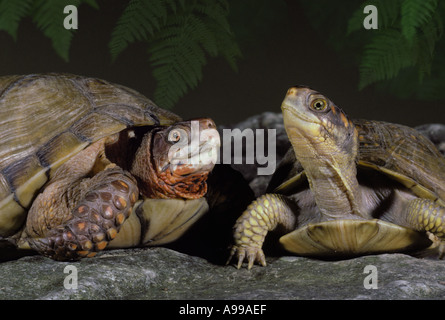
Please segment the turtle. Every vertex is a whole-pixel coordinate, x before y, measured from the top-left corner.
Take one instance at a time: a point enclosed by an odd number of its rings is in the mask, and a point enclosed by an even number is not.
[[[272,177],[265,193],[252,202],[236,221],[233,232],[233,243],[227,264],[236,258],[238,270],[246,259],[249,270],[255,262],[265,267],[266,261],[262,247],[268,232],[274,231],[279,249],[296,255],[321,259],[340,259],[372,254],[401,252],[414,253],[436,246],[443,256],[443,243],[445,239],[445,158],[428,139],[414,129],[407,126],[381,121],[357,119],[352,120],[326,96],[309,87],[300,85],[289,88],[281,106],[284,124],[291,146]]]
[[[214,121],[208,117],[185,121],[174,113],[160,108],[143,95],[127,87],[99,79],[69,74],[48,73],[0,77],[0,200],[0,239],[13,244],[21,249],[31,249],[54,260],[71,261],[93,256],[107,248],[121,248],[169,243],[177,239],[210,208],[206,197],[207,179],[215,164],[212,154],[221,143]]]

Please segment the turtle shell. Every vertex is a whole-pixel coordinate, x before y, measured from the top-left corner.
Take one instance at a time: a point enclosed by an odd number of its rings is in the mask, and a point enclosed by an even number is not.
[[[357,119],[353,121],[357,130],[359,140],[358,169],[363,168],[377,170],[398,181],[410,189],[417,196],[435,201],[441,205],[445,205],[445,158],[437,149],[432,142],[416,130],[406,126],[384,122]],[[291,147],[277,169],[268,186],[268,192],[275,192],[290,195],[307,186],[303,167],[296,158]]]
[[[315,224],[310,224],[289,233],[281,237],[279,241],[287,251],[293,252],[305,256],[321,256],[325,257],[336,256],[342,256],[347,257],[360,255],[370,253],[382,253],[414,251],[428,247],[432,242],[422,234],[413,230],[391,223],[376,219],[368,220],[356,220],[344,219],[342,220],[336,220],[326,221]]]
[[[377,121],[355,120],[354,123],[358,133],[359,145],[358,165],[362,167],[370,167],[385,173],[401,183],[414,192],[417,196],[435,201],[442,205],[445,205],[445,158],[430,140],[414,129],[401,125]]]
[[[0,157],[0,237],[6,237],[17,231],[25,221],[26,213],[39,189],[49,180],[56,169],[77,153],[96,141],[132,126],[169,125],[181,120],[177,115],[159,108],[151,101],[134,90],[102,80],[66,74],[33,74],[22,76],[10,76],[0,77]]]

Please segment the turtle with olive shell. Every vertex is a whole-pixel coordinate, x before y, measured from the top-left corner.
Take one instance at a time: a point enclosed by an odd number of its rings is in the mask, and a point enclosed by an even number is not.
[[[106,248],[119,248],[169,243],[178,238],[209,210],[207,198],[207,179],[214,166],[211,154],[220,144],[219,135],[212,120],[207,118],[185,121],[173,113],[162,109],[134,90],[102,80],[66,74],[31,74],[33,75],[0,77],[0,203],[0,239],[6,240],[20,248],[31,249],[57,260],[74,260],[95,255]],[[191,136],[194,124],[202,135],[198,141]]]
[[[325,96],[305,86],[296,86],[289,89],[281,106],[286,131],[292,146],[273,175],[265,195],[261,196],[251,203],[234,225],[234,241],[228,262],[235,257],[239,269],[246,258],[249,270],[255,262],[266,265],[262,246],[268,232],[274,230],[278,232],[279,242],[284,249],[297,255],[324,258],[348,257],[368,254],[417,251],[429,247],[433,241],[438,245],[442,256],[445,237],[445,159],[431,142],[417,131],[406,126],[378,121],[358,120],[349,120],[345,113]]]

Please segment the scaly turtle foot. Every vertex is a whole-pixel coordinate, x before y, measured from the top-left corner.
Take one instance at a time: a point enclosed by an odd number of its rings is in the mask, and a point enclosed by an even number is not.
[[[109,241],[113,240],[119,231],[120,227],[129,216],[133,206],[138,197],[138,189],[135,180],[121,169],[117,167],[101,172],[96,185],[89,191],[71,212],[71,217],[61,226],[50,230],[42,237],[28,239],[30,246],[45,255],[57,260],[77,260],[84,257],[92,257],[107,246]]]

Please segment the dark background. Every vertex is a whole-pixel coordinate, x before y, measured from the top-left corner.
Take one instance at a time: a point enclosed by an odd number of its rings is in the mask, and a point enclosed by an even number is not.
[[[288,87],[297,84],[306,84],[326,95],[349,114],[352,118],[366,118],[400,123],[412,126],[428,123],[445,123],[444,101],[430,102],[398,99],[391,95],[378,92],[371,86],[359,92],[357,86],[359,76],[357,67],[341,58],[311,26],[298,1],[287,0],[286,16],[278,16],[273,32],[265,35],[260,44],[244,47],[242,59],[238,62],[239,70],[235,73],[222,58],[210,59],[204,70],[203,81],[180,100],[173,110],[184,118],[203,116],[210,116],[219,124],[235,123],[255,114],[267,111],[280,112],[280,104]],[[150,98],[156,86],[148,64],[147,45],[135,43],[131,45],[112,64],[108,47],[111,32],[127,1],[115,0],[98,0],[100,11],[87,6],[79,6],[79,28],[75,34],[71,46],[69,63],[65,62],[54,52],[49,39],[35,27],[30,18],[25,18],[20,24],[16,43],[6,32],[0,31],[0,75],[37,73],[44,72],[67,72],[81,75],[97,77],[128,86],[139,91]]]

